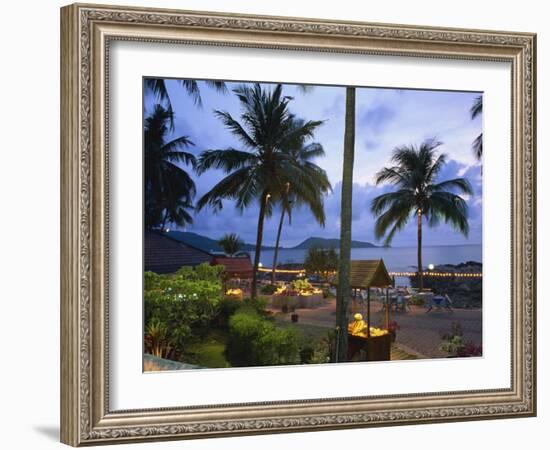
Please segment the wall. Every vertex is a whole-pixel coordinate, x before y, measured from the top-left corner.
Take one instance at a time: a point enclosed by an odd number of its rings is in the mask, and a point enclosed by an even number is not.
[[[4,3],[2,11],[2,47],[0,144],[2,155],[0,174],[2,215],[0,238],[2,301],[0,329],[2,346],[1,392],[2,438],[4,448],[58,448],[59,372],[58,328],[59,323],[59,76],[59,1],[29,1]],[[545,125],[550,118],[548,85],[544,82],[550,77],[550,64],[546,56],[550,49],[544,3],[528,0],[522,2],[496,1],[485,2],[465,0],[460,2],[418,1],[355,2],[348,0],[335,2],[257,1],[246,0],[134,1],[127,4],[137,5],[340,19],[538,32],[539,80],[538,96],[539,150],[539,230],[548,229],[548,207],[542,199],[543,193],[550,188],[550,181],[541,176],[548,165],[548,154],[541,151],[549,145]],[[542,320],[539,329],[539,418],[298,434],[168,443],[144,444],[140,449],[175,448],[204,449],[220,446],[231,449],[276,448],[326,448],[331,446],[406,447],[447,450],[479,447],[484,444],[501,449],[511,449],[533,444],[549,426],[546,345],[550,336]],[[550,314],[544,277],[549,265],[541,258],[548,248],[548,239],[543,231],[539,237],[539,317],[543,318]]]

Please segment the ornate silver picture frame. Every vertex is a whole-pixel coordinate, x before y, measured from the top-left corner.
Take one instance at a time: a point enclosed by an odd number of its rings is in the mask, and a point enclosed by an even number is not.
[[[218,13],[75,4],[61,8],[61,424],[61,442],[74,446],[145,441],[288,432],[535,416],[536,409],[536,36],[530,33],[440,28]],[[109,363],[109,183],[109,82],[110,46],[117,41],[290,50],[296,52],[322,52],[456,60],[505,62],[511,65],[511,200],[511,322],[510,387],[467,391],[430,392],[317,399],[251,402],[125,410],[115,410],[110,406]]]

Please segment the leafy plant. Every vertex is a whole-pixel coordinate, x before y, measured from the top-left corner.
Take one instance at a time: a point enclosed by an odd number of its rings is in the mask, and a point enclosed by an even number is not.
[[[261,293],[265,295],[271,295],[277,290],[277,286],[273,284],[267,284],[269,285],[264,285],[261,289]]]
[[[278,328],[270,321],[262,317],[250,307],[245,307],[238,311],[231,317],[229,325],[229,337],[226,348],[226,357],[232,366],[259,366],[293,364],[299,362],[299,352],[298,337],[294,329],[286,328]]]
[[[451,332],[442,334],[442,343],[439,348],[443,351],[449,353],[450,356],[462,357],[481,356],[482,354],[482,347],[470,341],[464,343],[463,336],[463,330],[461,324],[457,322],[453,322],[451,326]]]
[[[205,333],[214,316],[219,312],[223,295],[221,283],[219,279],[219,267],[202,264],[195,269],[189,268],[182,269],[175,274],[161,275],[146,271],[144,278],[144,299],[145,325],[146,331],[150,328],[158,333],[161,327],[166,330],[166,338],[172,347],[178,352],[182,352],[187,342],[193,337],[197,337]]]
[[[233,256],[240,251],[244,243],[236,233],[226,233],[222,238],[218,240],[218,243],[222,248],[225,254],[229,256]]]
[[[291,282],[291,285],[292,289],[299,291],[308,291],[313,290],[313,286],[312,285],[308,280],[307,278],[302,278],[304,279],[297,279]]]
[[[304,263],[304,268],[306,272],[314,274],[321,277],[326,281],[328,281],[331,275],[338,270],[338,254],[334,248],[326,249],[312,247],[308,249]]]
[[[163,323],[157,320],[152,320],[146,328],[145,345],[146,352],[160,358],[165,358],[169,355],[171,348],[168,337],[168,330],[166,324]]]
[[[335,353],[336,339],[336,333],[334,330],[330,330],[319,342],[315,348],[314,353],[312,357],[310,362],[315,364],[326,363],[333,361],[332,358]]]

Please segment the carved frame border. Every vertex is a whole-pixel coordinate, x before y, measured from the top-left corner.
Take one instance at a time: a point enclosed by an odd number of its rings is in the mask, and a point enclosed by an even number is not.
[[[61,204],[61,323],[61,441],[74,446],[148,440],[191,438],[435,422],[529,416],[536,415],[536,291],[535,131],[536,38],[534,34],[303,19],[76,4],[61,9]],[[438,58],[509,61],[512,66],[512,248],[512,385],[510,389],[297,401],[133,411],[110,411],[108,405],[108,265],[108,214],[108,113],[107,109],[109,44],[113,39],[151,42],[192,43],[305,51],[346,52]]]

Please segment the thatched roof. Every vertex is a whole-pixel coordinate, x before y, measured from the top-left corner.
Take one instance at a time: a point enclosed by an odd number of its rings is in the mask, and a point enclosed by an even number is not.
[[[352,260],[350,270],[350,287],[354,289],[366,289],[370,287],[386,287],[392,285],[392,279],[389,274],[382,259],[377,260]],[[334,284],[338,285],[338,280],[336,276]]]

